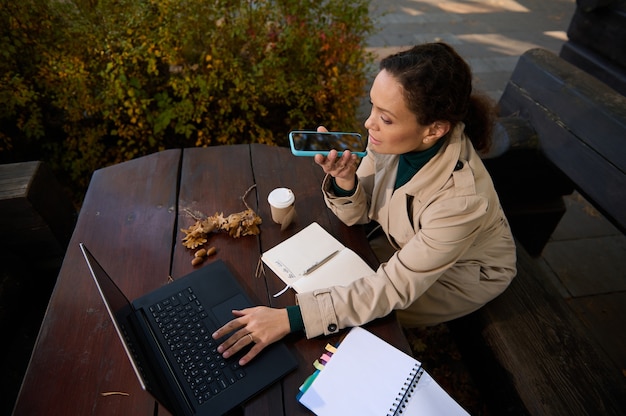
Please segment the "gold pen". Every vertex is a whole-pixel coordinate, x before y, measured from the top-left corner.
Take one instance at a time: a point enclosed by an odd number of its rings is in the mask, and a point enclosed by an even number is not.
[[[332,259],[335,255],[339,253],[339,250],[335,250],[335,251],[322,260],[316,263],[304,271],[302,275],[307,275],[311,273]]]

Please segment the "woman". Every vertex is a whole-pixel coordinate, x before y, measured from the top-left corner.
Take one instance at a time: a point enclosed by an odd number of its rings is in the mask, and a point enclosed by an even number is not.
[[[504,291],[516,273],[515,245],[492,182],[476,151],[486,150],[489,145],[493,113],[488,100],[472,94],[471,71],[466,62],[447,44],[433,42],[384,58],[370,92],[372,111],[365,124],[369,134],[368,153],[357,168],[356,156],[346,151],[341,158],[333,151],[326,157],[316,155],[315,160],[327,174],[322,186],[327,206],[347,225],[376,221],[380,226],[393,253],[373,275],[362,278],[347,287],[335,287],[296,295],[297,305],[283,309],[257,307],[233,312],[236,318],[213,334],[217,338],[236,330],[218,349],[227,358],[249,344],[255,344],[239,362],[245,365],[266,346],[291,332],[304,329],[307,337],[332,334],[346,327],[361,325],[396,310],[401,324],[407,327],[435,325],[473,312]]]

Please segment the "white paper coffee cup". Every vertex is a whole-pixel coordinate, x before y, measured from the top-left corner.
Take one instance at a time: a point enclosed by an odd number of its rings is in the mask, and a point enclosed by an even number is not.
[[[273,221],[278,224],[282,224],[284,218],[293,208],[295,201],[295,196],[291,190],[287,188],[275,188],[268,196],[268,201],[270,205],[272,218]]]

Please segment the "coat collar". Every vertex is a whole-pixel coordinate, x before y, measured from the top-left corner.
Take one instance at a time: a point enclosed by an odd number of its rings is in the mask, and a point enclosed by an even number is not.
[[[383,191],[389,195],[392,193],[394,198],[400,195],[411,195],[420,200],[424,200],[434,193],[441,189],[449,179],[452,174],[465,146],[464,133],[464,123],[459,123],[452,131],[445,143],[436,155],[407,183],[393,192],[399,159],[399,155],[377,155],[376,174],[379,179],[379,191]]]
[[[420,200],[428,199],[431,195],[440,190],[450,178],[461,156],[463,147],[464,126],[461,122],[453,130],[440,150],[408,183],[396,190],[397,195],[411,195]]]
[[[375,183],[372,195],[372,204],[370,208],[370,217],[382,222],[385,217],[388,222],[383,226],[387,231],[391,228],[411,230],[413,226],[405,216],[390,215],[389,210],[393,207],[406,207],[407,198],[411,198],[414,208],[426,202],[437,192],[443,188],[450,179],[461,156],[467,152],[466,148],[469,144],[469,140],[464,135],[464,125],[461,123],[455,127],[438,153],[406,184],[394,191],[395,180],[397,175],[399,156],[375,154],[376,166]],[[392,222],[404,221],[408,222],[397,227],[392,227]]]

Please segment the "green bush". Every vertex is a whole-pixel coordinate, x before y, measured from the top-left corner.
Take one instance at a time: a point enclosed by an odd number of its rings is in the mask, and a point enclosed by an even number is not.
[[[84,187],[94,169],[168,148],[256,142],[286,146],[288,130],[313,128],[322,123],[335,130],[360,130],[355,114],[366,84],[366,68],[374,59],[365,50],[365,40],[374,30],[368,15],[369,0],[57,0],[23,0],[19,2],[0,0],[1,48],[3,59],[0,63],[0,149],[2,160],[47,155],[46,159],[76,185]]]
[[[38,2],[11,2],[7,0],[0,0],[0,152],[3,161],[7,161],[9,156],[19,157],[29,152],[28,147],[34,141],[44,136],[44,124],[45,96],[38,82],[38,69],[44,65],[40,51],[47,49],[46,43],[52,39],[52,22],[46,6]]]

